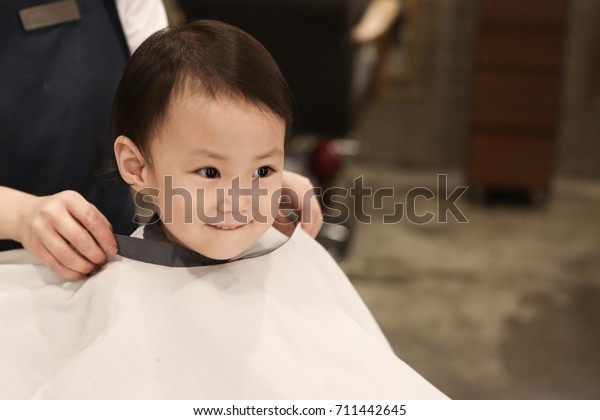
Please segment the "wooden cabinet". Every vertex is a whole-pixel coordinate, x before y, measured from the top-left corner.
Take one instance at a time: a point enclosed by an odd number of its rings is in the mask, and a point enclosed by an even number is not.
[[[552,177],[559,119],[560,94],[568,5],[569,0],[481,0],[476,49],[470,136],[468,147],[467,178],[471,187],[547,191]]]

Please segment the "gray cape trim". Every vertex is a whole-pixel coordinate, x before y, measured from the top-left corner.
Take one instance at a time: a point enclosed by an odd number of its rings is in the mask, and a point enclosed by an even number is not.
[[[238,257],[225,260],[218,260],[210,258],[182,246],[174,244],[168,240],[158,222],[143,226],[143,238],[119,235],[115,235],[118,247],[118,254],[126,258],[148,263],[171,267],[189,267],[218,265],[233,261],[258,257],[269,253],[277,249],[290,239],[282,234],[275,240],[265,246],[252,246]]]

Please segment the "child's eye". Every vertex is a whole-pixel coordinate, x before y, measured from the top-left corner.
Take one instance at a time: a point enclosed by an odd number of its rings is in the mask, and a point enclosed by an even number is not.
[[[269,176],[273,171],[272,167],[266,166],[262,166],[254,171],[252,175],[252,178],[257,177],[261,178]]]
[[[202,168],[197,171],[199,175],[211,179],[216,178],[219,176],[219,172],[216,168],[212,167],[205,167],[207,168]]]

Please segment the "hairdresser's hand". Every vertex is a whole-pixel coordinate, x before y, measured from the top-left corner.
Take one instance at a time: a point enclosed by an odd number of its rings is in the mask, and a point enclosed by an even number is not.
[[[287,203],[286,207],[294,209],[299,212],[299,218],[302,228],[312,236],[316,237],[323,225],[323,213],[314,192],[314,187],[308,178],[292,172],[283,171],[283,181],[282,202]],[[284,220],[277,220],[275,226],[285,233],[286,224]],[[291,226],[288,220],[287,227]]]
[[[41,197],[30,196],[19,208],[19,226],[17,232],[16,239],[30,252],[56,273],[69,280],[79,280],[96,271],[107,262],[107,255],[114,255],[117,250],[116,241],[112,232],[112,226],[96,207],[89,203],[79,194],[73,191],[65,191],[51,196]]]

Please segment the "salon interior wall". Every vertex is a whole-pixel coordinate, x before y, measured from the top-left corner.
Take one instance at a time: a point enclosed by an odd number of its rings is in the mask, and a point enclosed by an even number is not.
[[[401,47],[394,50],[389,61],[387,90],[367,111],[359,124],[359,133],[370,146],[370,157],[395,164],[405,168],[427,168],[461,170],[465,162],[469,128],[473,55],[476,39],[478,0],[413,0],[415,9],[404,27]],[[566,38],[562,93],[556,162],[556,170],[559,175],[600,177],[600,25],[600,0],[571,0],[568,21],[569,30]]]
[[[596,177],[600,177],[600,0],[572,0],[569,30],[567,41],[566,56],[564,72],[562,122],[559,137],[559,148],[558,170],[563,173]]]

